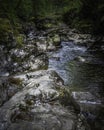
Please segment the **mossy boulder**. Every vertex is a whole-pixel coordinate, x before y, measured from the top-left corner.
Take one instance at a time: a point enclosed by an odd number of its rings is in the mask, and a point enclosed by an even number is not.
[[[55,34],[52,39],[53,39],[53,41],[54,45],[59,46],[61,41],[60,36],[57,34]]]

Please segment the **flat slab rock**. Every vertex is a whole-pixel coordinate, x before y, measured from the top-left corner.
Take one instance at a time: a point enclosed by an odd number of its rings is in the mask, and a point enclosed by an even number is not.
[[[87,130],[85,129],[90,130],[87,127],[86,122],[83,126],[83,124],[76,113],[75,112],[73,107],[73,109],[69,107],[65,107],[59,102],[60,92],[59,90],[64,87],[62,81],[62,79],[53,71],[40,71],[29,74],[27,75],[29,76],[21,75],[17,77],[22,77],[26,86],[19,92],[17,93],[8,101],[0,108],[0,130]]]

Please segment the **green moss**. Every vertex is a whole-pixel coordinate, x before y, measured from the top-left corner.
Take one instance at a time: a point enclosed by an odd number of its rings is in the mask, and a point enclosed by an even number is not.
[[[71,96],[70,97],[71,93],[70,95],[70,90],[66,88],[61,88],[59,91],[59,99],[62,105],[68,106],[70,104],[70,100]]]
[[[42,66],[38,69],[41,70],[47,70],[48,69],[48,65],[43,65],[45,66]]]
[[[22,34],[19,35],[15,37],[15,38],[17,45],[18,48],[22,47],[24,43],[25,36]]]
[[[17,85],[21,85],[22,84],[22,80],[19,78],[15,78],[11,77],[8,79],[10,83]]]

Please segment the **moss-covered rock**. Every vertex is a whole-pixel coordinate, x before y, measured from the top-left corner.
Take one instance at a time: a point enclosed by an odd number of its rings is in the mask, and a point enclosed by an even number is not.
[[[60,45],[61,40],[59,35],[57,34],[55,34],[52,39],[53,39],[53,43],[57,46]]]
[[[25,42],[25,35],[21,34],[20,34],[15,37],[15,38],[17,45],[17,47],[22,47]]]

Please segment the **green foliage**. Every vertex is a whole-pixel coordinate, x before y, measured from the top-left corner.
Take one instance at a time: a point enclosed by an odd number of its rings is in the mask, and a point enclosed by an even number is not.
[[[5,32],[9,32],[7,33],[11,32],[11,28],[10,21],[8,19],[4,19],[0,18],[0,31],[1,33]]]
[[[10,34],[14,33],[13,32],[10,22],[8,19],[4,19],[0,18],[0,43],[5,42],[7,42]]]
[[[34,15],[39,16],[46,16],[49,12],[50,14],[53,9],[53,3],[52,5],[51,0],[50,1],[48,0],[34,0],[36,1],[33,0],[33,1]]]
[[[17,0],[13,1],[15,0],[8,1],[10,0],[2,0],[0,6],[0,10],[1,14],[0,12],[0,17],[5,17],[9,19],[14,23],[15,23],[15,21],[18,17],[22,19],[23,20],[28,20],[31,15],[33,11],[32,0]]]
[[[55,18],[61,18],[62,15],[64,20],[64,21],[71,25],[73,27],[77,27],[78,29],[82,28],[81,30],[87,29],[97,33],[104,33],[104,29],[103,31],[104,25],[104,0],[14,0],[1,0],[0,7],[0,17],[3,18],[9,19],[11,24],[13,24],[17,23],[18,19],[22,20],[23,21],[28,21],[35,20],[38,18],[45,18],[50,17],[54,19]],[[0,27],[1,29],[1,24]]]
[[[17,10],[17,14],[22,20],[26,20],[30,19],[31,16],[32,18],[33,8],[32,1],[30,0],[22,0],[20,6],[16,8],[19,8]]]
[[[64,17],[64,21],[71,25],[72,25],[74,26],[71,26],[76,28],[76,27],[80,30],[84,31],[84,32],[88,32],[84,30],[88,30],[89,33],[90,30],[90,32],[104,34],[104,29],[103,31],[104,25],[104,1],[102,0],[97,1],[99,0],[71,0],[73,1],[69,0],[71,1],[69,8],[69,10],[65,13],[63,19]],[[65,19],[68,17],[68,20]]]
[[[59,15],[63,16],[62,15],[67,9],[68,11],[70,0],[37,0],[33,1],[33,3],[34,15],[38,17],[52,17],[56,15],[58,16]]]

